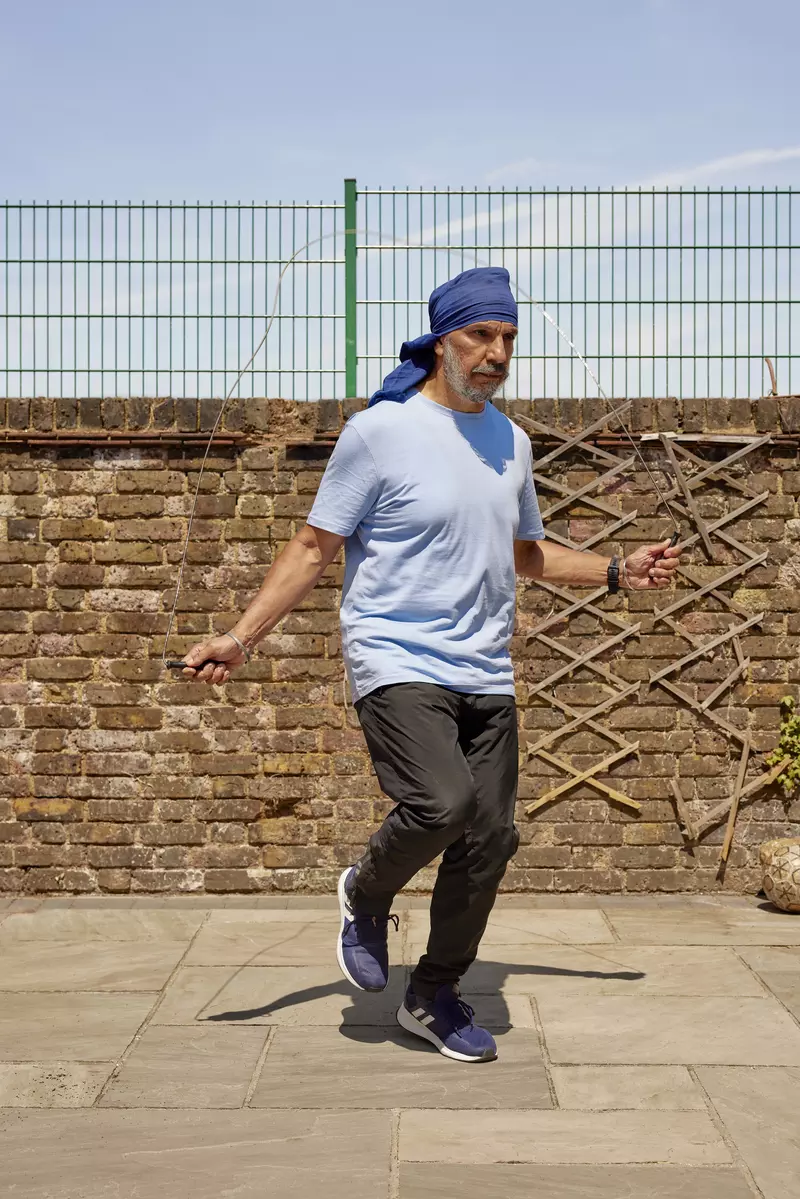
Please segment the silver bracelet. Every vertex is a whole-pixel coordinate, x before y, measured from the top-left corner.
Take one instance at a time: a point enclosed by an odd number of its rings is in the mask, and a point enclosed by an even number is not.
[[[623,588],[628,589],[628,584],[627,565],[626,558],[622,557],[620,565],[621,565],[622,584]]]
[[[249,664],[252,656],[251,652],[237,636],[231,632],[227,632],[222,634],[232,639],[244,655],[247,663]]]

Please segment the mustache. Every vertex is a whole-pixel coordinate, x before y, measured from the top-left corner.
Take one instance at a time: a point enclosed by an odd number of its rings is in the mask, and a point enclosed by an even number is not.
[[[505,367],[501,365],[493,366],[487,364],[473,369],[472,374],[477,375],[485,375],[495,377],[505,377],[508,373]]]

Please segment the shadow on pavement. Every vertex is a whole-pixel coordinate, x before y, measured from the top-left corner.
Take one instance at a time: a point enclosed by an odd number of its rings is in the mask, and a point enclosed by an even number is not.
[[[348,998],[351,1004],[342,1013],[341,1034],[349,1039],[373,1043],[378,1040],[392,1041],[407,1047],[425,1051],[429,1049],[424,1043],[394,1025],[393,1018],[388,1011],[383,1021],[375,1022],[375,1002],[386,1004],[377,994],[356,990],[343,979],[329,984],[310,987],[289,993],[270,1003],[256,1008],[220,1012],[204,1017],[209,1022],[240,1022],[268,1017],[282,1010],[336,995]],[[597,969],[577,970],[541,965],[524,965],[482,961],[465,976],[462,988],[463,997],[476,1008],[477,1019],[481,1020],[480,1009],[484,1005],[487,1009],[485,1024],[495,1035],[503,1035],[513,1024],[501,990],[510,976],[552,977],[559,976],[567,978],[630,981],[637,981],[645,977],[644,972],[627,970],[607,971]],[[410,967],[391,967],[388,992],[394,991],[398,1004],[403,992]],[[470,973],[481,990],[477,993],[470,985]]]

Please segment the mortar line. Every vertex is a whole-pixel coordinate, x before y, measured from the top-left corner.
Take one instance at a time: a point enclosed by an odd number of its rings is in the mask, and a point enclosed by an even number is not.
[[[759,1199],[765,1199],[764,1193],[756,1182],[753,1174],[739,1150],[734,1139],[712,1101],[698,1074],[696,1066],[686,1066],[695,1085],[704,1099],[709,1117],[716,1128],[729,1151],[733,1161],[741,1171],[754,1194]]]
[[[266,1037],[253,1071],[246,1093],[241,1106],[244,1109],[249,1107],[263,1070],[267,1055],[276,1034],[276,1026],[268,1026]]]
[[[543,1026],[536,999],[533,994],[526,997],[530,1006],[541,1054],[553,1110],[559,1108],[558,1098],[552,1075],[552,1066],[545,1038]]]
[[[388,1182],[388,1199],[399,1199],[400,1191],[399,1136],[401,1109],[394,1108],[389,1110],[390,1127],[389,1173]]]
[[[167,990],[181,968],[197,937],[210,918],[211,912],[206,912],[189,940],[184,951],[160,990],[158,998],[142,1022],[131,1040],[117,1060],[113,1070],[102,1086],[91,1106],[98,1107],[102,1099],[112,1083],[118,1076],[121,1070],[151,1024],[156,1013],[162,1004]]]
[[[613,924],[613,923],[605,908],[601,904],[598,909],[600,912],[603,919],[611,934],[615,944],[621,944],[622,940]]]

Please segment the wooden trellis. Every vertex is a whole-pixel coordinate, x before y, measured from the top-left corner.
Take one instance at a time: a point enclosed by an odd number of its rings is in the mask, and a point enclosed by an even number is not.
[[[649,675],[649,686],[658,686],[716,728],[738,746],[739,760],[731,795],[698,822],[693,822],[676,778],[671,781],[678,817],[687,838],[694,842],[728,815],[727,827],[720,855],[721,864],[727,861],[734,836],[735,824],[741,800],[775,780],[785,767],[785,762],[746,781],[753,754],[751,735],[735,726],[723,716],[717,705],[746,674],[751,660],[744,655],[740,635],[764,620],[765,612],[749,615],[721,587],[745,576],[768,559],[767,551],[757,552],[728,532],[726,528],[762,504],[769,497],[769,491],[756,492],[749,483],[731,474],[730,468],[768,443],[771,435],[710,439],[727,447],[739,443],[720,460],[706,461],[674,435],[660,434],[660,440],[676,480],[665,496],[694,531],[683,540],[686,549],[701,543],[710,567],[719,567],[712,578],[703,579],[699,571],[685,565],[680,572],[693,586],[654,612],[654,625],[662,622],[692,647],[684,656]],[[735,660],[728,674],[700,700],[680,684],[681,673],[699,660],[730,644]],[[725,632],[707,639],[698,638],[676,618],[679,613],[698,610],[709,601],[732,618]],[[720,483],[738,496],[729,510],[711,522],[702,517],[696,495],[706,486],[720,487]]]
[[[599,777],[612,766],[638,752],[639,746],[597,718],[637,692],[639,684],[629,684],[598,658],[609,650],[638,634],[641,627],[596,604],[606,593],[605,585],[582,597],[550,583],[537,584],[552,595],[554,611],[529,630],[527,641],[537,640],[549,651],[566,659],[544,679],[530,686],[529,697],[537,696],[566,717],[565,723],[527,746],[528,761],[535,756],[564,773],[567,777],[527,807],[528,814],[560,798],[579,785],[587,784],[603,795],[631,809],[640,810],[640,804]],[[606,541],[637,518],[637,511],[622,513],[601,494],[636,463],[635,457],[620,457],[586,440],[608,422],[605,415],[577,435],[568,436],[535,420],[520,418],[520,423],[531,433],[544,434],[558,442],[554,449],[536,461],[534,477],[540,493],[555,492],[558,498],[541,512],[545,523],[575,507],[588,508],[605,520],[602,528],[579,543],[548,528],[549,539],[582,551]],[[548,636],[548,628],[584,612],[601,620],[611,631],[600,642],[579,654],[564,641]],[[581,770],[555,749],[558,741],[583,727],[609,743],[613,752],[601,755],[590,767]],[[605,693],[594,707],[581,710],[554,695],[556,683],[579,670],[588,671],[596,677]],[[575,490],[549,476],[546,469],[574,449],[582,450],[602,471],[594,480]],[[630,406],[630,400],[619,409],[624,414]]]
[[[763,504],[770,492],[758,492],[730,469],[770,442],[770,436],[708,436],[654,434],[673,480],[664,494],[682,519],[685,548],[699,545],[708,562],[703,568],[681,566],[681,574],[691,587],[669,594],[653,614],[654,626],[665,625],[688,646],[686,653],[651,673],[646,687],[657,686],[722,733],[738,747],[739,761],[730,796],[699,821],[693,820],[677,779],[671,780],[678,818],[688,840],[694,841],[729,817],[720,860],[728,860],[740,802],[777,778],[786,763],[748,778],[754,755],[750,734],[734,726],[720,710],[724,698],[746,674],[750,663],[741,645],[741,635],[763,621],[765,613],[749,614],[722,589],[764,563],[768,553],[755,551],[732,534],[728,528]],[[537,757],[566,776],[526,807],[528,814],[562,798],[582,783],[628,808],[639,809],[639,804],[600,777],[615,764],[638,752],[638,745],[605,724],[602,717],[623,701],[631,702],[640,685],[625,682],[600,658],[639,633],[641,626],[598,604],[607,591],[604,586],[581,598],[567,588],[539,583],[553,597],[553,610],[527,633],[528,641],[535,640],[565,661],[529,688],[529,695],[545,701],[565,718],[563,723],[527,745],[527,760]],[[604,520],[603,527],[581,542],[548,528],[549,539],[580,550],[611,540],[618,531],[637,519],[637,511],[623,513],[602,494],[637,463],[633,456],[613,454],[587,440],[608,421],[604,416],[578,434],[568,436],[535,420],[516,418],[532,434],[544,435],[557,442],[556,447],[537,461],[534,476],[541,495],[556,493],[555,501],[542,509],[545,522],[579,507]],[[609,634],[579,655],[565,640],[548,636],[548,629],[585,612],[600,620]],[[699,698],[681,681],[684,673],[700,660],[726,651],[729,646],[734,653],[729,672]],[[610,753],[598,753],[597,761],[581,770],[557,750],[559,741],[580,729],[590,730],[609,743]],[[549,468],[574,449],[584,452],[601,473],[576,491],[549,475]],[[577,672],[589,672],[601,686],[595,706],[578,708],[555,696],[556,684]],[[682,619],[703,609],[730,615],[729,628],[711,637],[698,636]],[[704,487],[722,488],[735,496],[725,512],[711,519],[704,515],[700,499]],[[716,456],[721,444],[726,452],[721,460],[701,457],[700,450],[709,446]]]

